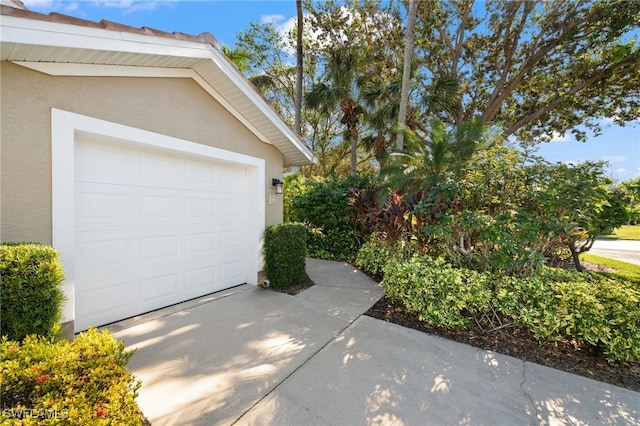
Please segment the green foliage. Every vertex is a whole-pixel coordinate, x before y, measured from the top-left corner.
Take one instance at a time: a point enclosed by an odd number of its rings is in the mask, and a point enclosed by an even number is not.
[[[384,267],[393,254],[391,249],[386,244],[382,243],[375,237],[371,237],[370,240],[363,245],[358,252],[356,260],[356,265],[363,271],[377,277],[382,277]]]
[[[3,336],[7,336],[11,340],[21,340],[29,334],[36,334],[53,338],[58,334],[61,315],[61,309],[64,298],[60,285],[64,276],[58,253],[51,247],[43,244],[27,243],[14,244],[5,243],[0,245],[0,275],[2,279],[0,285],[2,301],[0,311],[0,326]]]
[[[292,174],[284,177],[283,192],[283,202],[284,222],[286,223],[297,222],[292,217],[294,213],[293,210],[293,203],[295,199],[306,191],[308,179],[298,172],[297,174]]]
[[[354,260],[361,244],[351,224],[354,213],[348,202],[348,196],[350,188],[358,188],[365,185],[369,178],[360,176],[334,177],[327,179],[308,180],[303,191],[293,199],[288,217],[290,220],[303,223],[307,231],[308,238],[307,245],[309,256],[327,259],[338,259],[350,261]]]
[[[100,333],[94,329],[90,329],[72,341],[62,340],[55,343],[31,334],[21,343],[3,338],[0,347],[0,381],[2,389],[3,418],[22,413],[26,410],[41,414],[41,418],[10,419],[8,424],[36,425],[43,424],[104,425],[121,424],[132,425],[141,424],[138,407],[135,401],[140,384],[125,366],[133,353],[124,351],[124,343],[116,341],[107,331]]]
[[[408,312],[417,314],[420,320],[438,326],[456,328],[462,328],[469,324],[474,315],[488,310],[492,294],[490,287],[490,275],[480,273],[470,270],[452,267],[443,260],[415,255],[407,259],[391,258],[383,268],[384,278],[382,282],[386,295],[393,300],[401,300]]]
[[[378,268],[383,262],[383,286],[387,297],[402,302],[407,311],[418,315],[419,319],[433,325],[451,328],[464,328],[474,319],[492,310],[497,314],[529,328],[540,341],[553,341],[567,338],[600,347],[610,362],[640,359],[640,288],[637,283],[613,274],[597,273],[545,268],[534,274],[519,277],[454,267],[440,258],[436,259],[424,255],[400,256],[391,253],[385,262],[374,259],[376,243],[368,243],[363,247],[361,264],[365,270]]]
[[[264,242],[265,264],[265,272],[273,287],[278,288],[285,287],[303,278],[305,274],[306,234],[304,227],[300,224],[283,224],[269,226],[265,231]]]
[[[619,200],[624,203],[627,211],[628,221],[628,225],[636,225],[640,224],[640,177],[622,182],[613,189]],[[640,235],[638,237],[634,239],[640,239]]]
[[[640,359],[640,289],[623,279],[590,272],[580,273],[573,271],[545,268],[538,274],[528,277],[496,277],[496,305],[502,307],[502,312],[509,311],[514,320],[530,328],[539,340],[557,340],[567,337],[602,348],[609,361],[624,361],[630,359]]]

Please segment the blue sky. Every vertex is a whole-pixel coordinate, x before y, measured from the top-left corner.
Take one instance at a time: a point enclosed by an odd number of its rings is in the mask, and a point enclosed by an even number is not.
[[[29,9],[43,13],[58,12],[94,21],[104,19],[137,27],[145,26],[169,32],[177,31],[195,35],[204,32],[212,33],[221,44],[233,46],[235,42],[235,33],[249,27],[249,22],[270,20],[285,30],[293,26],[296,13],[294,0],[265,0],[261,1],[227,0],[203,0],[199,1],[167,0],[158,1],[144,0],[86,0],[82,1],[64,0],[23,0]],[[592,138],[586,143],[576,142],[569,133],[564,138],[557,134],[552,142],[539,145],[538,154],[553,162],[580,162],[586,160],[605,160],[609,162],[608,175],[617,180],[627,180],[640,176],[640,125],[621,127],[614,124],[609,120],[605,120],[603,136]]]

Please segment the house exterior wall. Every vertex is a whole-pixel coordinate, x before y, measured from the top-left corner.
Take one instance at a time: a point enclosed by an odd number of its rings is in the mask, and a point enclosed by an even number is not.
[[[271,177],[281,177],[284,157],[274,146],[262,142],[191,79],[164,78],[94,77],[53,77],[7,62],[0,62],[0,241],[34,241],[52,244],[51,129],[51,109],[54,108],[174,137],[222,149],[265,159],[265,224],[268,226],[282,221],[282,196],[272,197]]]

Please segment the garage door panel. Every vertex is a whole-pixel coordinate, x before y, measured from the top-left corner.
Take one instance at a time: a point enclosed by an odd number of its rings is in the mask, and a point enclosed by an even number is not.
[[[181,301],[179,296],[180,292],[180,278],[179,274],[168,269],[163,272],[159,271],[154,275],[140,279],[139,284],[140,305],[147,309],[153,309]]]
[[[137,289],[133,282],[125,280],[123,281],[111,281],[108,285],[104,285],[98,288],[93,288],[89,291],[76,290],[76,329],[85,329],[90,325],[100,325],[112,322],[116,319],[121,318],[126,318],[135,315],[139,297]],[[120,298],[113,298],[114,293],[118,294]]]
[[[244,230],[239,230],[233,231],[225,231],[220,233],[220,245],[221,249],[229,250],[230,249],[244,248],[244,244],[245,234]]]
[[[138,156],[139,172],[139,183],[154,186],[173,186],[178,181],[180,165],[180,159],[169,155],[152,153],[144,153],[140,152]]]
[[[199,294],[201,290],[206,290],[216,282],[219,281],[216,279],[217,269],[215,266],[206,266],[201,268],[197,268],[186,271],[185,278],[185,290],[190,294]]]
[[[216,244],[216,232],[202,232],[198,233],[186,234],[185,251],[187,255],[191,255],[204,253],[212,256],[215,252]]]
[[[206,198],[202,197],[200,198],[190,197],[185,199],[185,218],[208,218],[212,219],[216,217],[217,204],[217,200],[211,196],[210,198]]]
[[[99,143],[76,143],[76,169],[82,171],[77,176],[75,185],[76,303],[76,330],[85,329],[87,324],[101,325],[247,282],[246,272],[247,230],[249,216],[245,169],[218,162],[124,146],[104,147]],[[121,162],[116,168],[101,163],[102,158]],[[94,308],[92,300],[102,300],[101,309]]]
[[[172,195],[158,196],[144,195],[139,197],[139,215],[141,220],[156,219],[179,219],[180,199],[177,195],[171,196]]]
[[[131,168],[131,153],[124,149],[113,146],[103,144],[86,142],[80,144],[76,144],[75,149],[76,158],[81,158],[83,161],[76,161],[75,174],[76,181],[80,182],[84,181],[97,182],[121,182],[128,175]]]
[[[218,172],[211,168],[209,163],[204,161],[190,160],[185,160],[185,174],[184,176],[185,186],[192,189],[199,189],[207,191],[219,184]]]
[[[244,200],[226,198],[221,200],[220,205],[220,217],[229,218],[236,218],[238,221],[241,220],[241,212],[245,211],[246,206]]]
[[[244,261],[235,261],[222,264],[220,268],[221,270],[221,280],[225,285],[227,284],[231,285],[243,276],[243,272],[246,266]]]
[[[174,259],[180,255],[180,236],[176,234],[171,234],[148,237],[141,237],[139,240],[139,252],[141,261],[155,260]]]
[[[129,238],[100,239],[96,238],[92,239],[90,234],[85,236],[86,240],[80,238],[76,240],[76,275],[80,275],[87,270],[95,270],[95,268],[107,269],[121,267],[136,259],[132,259],[131,243]]]

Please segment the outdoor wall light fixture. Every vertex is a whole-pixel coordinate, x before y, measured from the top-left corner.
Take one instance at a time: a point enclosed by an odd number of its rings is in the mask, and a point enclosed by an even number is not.
[[[272,184],[275,188],[276,195],[277,194],[283,194],[283,182],[276,178],[273,178],[272,180]]]

